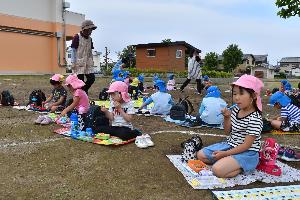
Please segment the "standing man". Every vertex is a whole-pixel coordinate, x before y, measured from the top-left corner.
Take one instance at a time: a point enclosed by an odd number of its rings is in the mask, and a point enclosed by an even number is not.
[[[73,38],[71,46],[72,50],[72,73],[77,75],[78,78],[84,82],[85,82],[85,87],[84,85],[82,89],[88,94],[88,91],[90,87],[91,87],[95,80],[94,69],[94,64],[93,60],[92,49],[94,49],[92,40],[91,35],[92,31],[96,29],[97,28],[91,20],[86,20],[82,22],[81,29],[80,33],[76,34]],[[86,81],[84,80],[84,76],[86,77]]]
[[[199,55],[199,54],[194,51],[192,51],[189,56],[188,61],[188,76],[186,80],[182,85],[180,88],[181,93],[185,87],[190,83],[191,79],[196,79],[197,89],[198,93],[201,94],[202,86],[201,79],[202,75],[201,70],[201,59]]]

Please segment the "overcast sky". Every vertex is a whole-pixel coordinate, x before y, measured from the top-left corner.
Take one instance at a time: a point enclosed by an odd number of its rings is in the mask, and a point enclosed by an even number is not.
[[[150,0],[88,0],[84,1],[80,0],[66,0],[71,3],[70,11],[78,12],[86,15],[86,19],[92,19],[98,28],[92,35],[96,51],[104,52],[104,47],[107,46],[111,50],[110,58],[117,59],[115,52],[120,51],[127,45],[160,42],[164,39],[169,38],[173,41],[184,41],[202,50],[202,58],[207,53],[212,51],[221,54],[226,47],[231,44],[237,44],[244,53],[250,53],[255,55],[264,54],[269,54],[268,59],[271,64],[275,64],[283,57],[300,57],[300,17],[295,17],[288,19],[281,19],[276,14],[278,9],[275,5],[275,0]]]

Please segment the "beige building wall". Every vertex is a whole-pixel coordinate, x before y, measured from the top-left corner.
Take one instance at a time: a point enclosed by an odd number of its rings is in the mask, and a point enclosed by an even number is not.
[[[63,15],[62,0],[7,0],[1,1],[0,14],[0,45],[1,43],[0,53],[1,57],[0,62],[0,74],[42,74],[65,73],[66,69],[64,65],[65,51],[65,41],[62,36],[64,31],[67,39],[71,39],[73,35],[80,31],[80,23],[84,20],[85,16],[81,14],[70,12],[65,12],[65,25],[63,25]]]

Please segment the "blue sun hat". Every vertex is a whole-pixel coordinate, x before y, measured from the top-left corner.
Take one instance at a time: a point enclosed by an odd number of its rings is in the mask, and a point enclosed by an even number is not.
[[[166,89],[166,85],[165,81],[161,80],[157,80],[155,83],[155,84],[158,88],[160,92],[166,92],[167,90]]]
[[[292,86],[291,85],[288,81],[289,80],[282,80],[281,82],[284,87],[284,90],[292,90]]]
[[[121,70],[115,70],[113,73],[113,79],[117,80],[115,79],[119,78],[120,73],[123,77],[123,71]]]
[[[207,93],[205,97],[205,98],[209,97],[213,97],[218,98],[221,96],[221,93],[218,87],[216,86],[211,86],[207,89]]]
[[[282,92],[279,91],[275,93],[270,97],[269,101],[269,105],[272,106],[273,106],[277,103],[278,103],[283,107],[287,106],[290,102],[291,104],[291,99],[286,95]]]
[[[208,76],[206,74],[203,78],[204,81],[209,81],[210,80]]]
[[[144,81],[144,76],[145,75],[141,74],[137,77],[139,81],[143,83]]]

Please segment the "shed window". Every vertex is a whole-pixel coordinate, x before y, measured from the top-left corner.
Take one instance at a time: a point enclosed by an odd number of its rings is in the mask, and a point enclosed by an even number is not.
[[[155,57],[156,55],[156,49],[147,49],[147,57]]]
[[[182,50],[176,50],[176,58],[181,58],[182,56]]]

